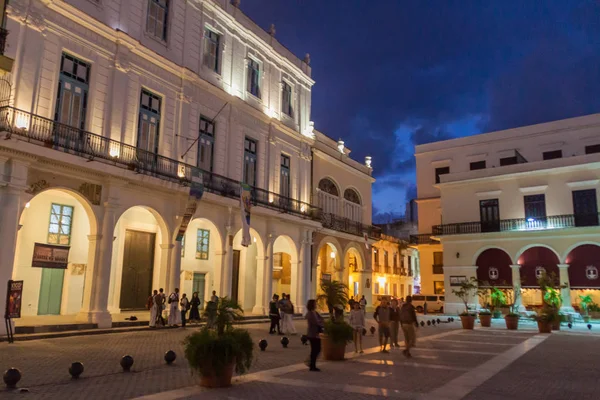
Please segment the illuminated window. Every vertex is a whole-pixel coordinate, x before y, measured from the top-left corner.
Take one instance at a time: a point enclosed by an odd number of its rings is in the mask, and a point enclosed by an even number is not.
[[[208,260],[209,256],[209,252],[210,232],[209,230],[202,229],[198,229],[197,234],[196,255],[196,259],[204,260]]]
[[[48,244],[69,245],[70,243],[73,213],[74,210],[72,206],[56,204],[52,203],[51,207],[50,222],[48,232]]]

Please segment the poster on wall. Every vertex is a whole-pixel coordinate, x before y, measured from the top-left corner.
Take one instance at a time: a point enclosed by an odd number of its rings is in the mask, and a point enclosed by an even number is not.
[[[21,317],[21,309],[23,286],[23,280],[18,281],[8,280],[7,296],[5,310],[5,319],[13,319]]]
[[[323,273],[321,276],[321,280],[324,282],[331,282],[331,274],[327,274]]]
[[[68,264],[68,258],[70,247],[68,246],[53,245],[49,244],[35,243],[34,248],[32,262],[32,267],[62,269],[66,269]]]
[[[463,283],[466,283],[467,281],[467,280],[466,276],[450,276],[449,279],[450,282],[450,286],[459,286]]]

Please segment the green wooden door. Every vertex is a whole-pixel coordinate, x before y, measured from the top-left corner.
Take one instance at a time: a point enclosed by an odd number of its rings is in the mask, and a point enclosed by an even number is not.
[[[205,294],[205,274],[203,273],[194,273],[193,280],[193,288],[192,292],[198,292],[198,296],[202,303],[202,305],[204,304]],[[191,295],[187,297],[191,298]]]
[[[38,315],[60,315],[61,303],[64,275],[64,269],[43,268],[40,289],[38,311]]]

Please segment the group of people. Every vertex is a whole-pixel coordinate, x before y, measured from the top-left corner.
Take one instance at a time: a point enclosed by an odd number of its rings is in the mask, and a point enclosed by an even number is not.
[[[366,312],[367,301],[364,295],[362,295],[362,296],[359,300],[355,300],[353,295],[352,295],[348,301],[348,304],[350,308],[350,311],[354,310],[354,304],[358,304],[360,311],[361,309],[364,315]]]
[[[269,330],[269,334],[275,334],[276,330],[279,335],[287,334],[294,335],[298,334],[293,323],[294,307],[289,294],[282,293],[281,300],[278,294],[274,294],[272,299],[269,304],[269,316],[271,324]]]
[[[173,292],[167,297],[162,287],[158,290],[154,290],[152,295],[149,296],[146,306],[150,311],[150,317],[149,326],[152,328],[169,326],[174,327],[186,327],[186,322],[191,322],[199,323],[201,319],[200,312],[202,301],[199,297],[198,292],[194,292],[190,300],[184,292],[180,299],[179,288],[175,288]],[[216,295],[216,291],[212,291],[211,302],[218,303],[218,298]],[[168,305],[168,318],[164,315]],[[187,314],[189,311],[189,319]]]

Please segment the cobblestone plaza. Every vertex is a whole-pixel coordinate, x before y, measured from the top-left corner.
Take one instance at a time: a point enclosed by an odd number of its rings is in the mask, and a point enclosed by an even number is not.
[[[265,398],[288,399],[365,399],[388,398],[415,399],[596,399],[600,385],[596,378],[598,371],[592,355],[600,350],[600,338],[595,332],[563,331],[549,335],[539,335],[531,326],[515,332],[509,332],[499,327],[469,331],[460,330],[459,322],[419,328],[419,340],[411,360],[404,359],[400,350],[393,349],[389,354],[379,354],[375,336],[368,334],[365,341],[365,354],[358,356],[348,353],[346,362],[320,362],[321,373],[310,373],[304,363],[310,348],[302,345],[299,337],[292,337],[289,347],[285,350],[279,343],[279,337],[266,335],[266,324],[249,325],[254,341],[265,338],[270,342],[266,352],[257,351],[253,366],[248,374],[235,378],[232,388],[213,390],[198,387],[198,377],[192,374],[183,355],[181,341],[192,329],[149,331],[19,342],[10,345],[3,342],[0,354],[0,368],[18,367],[24,375],[18,387],[29,389],[26,393],[2,391],[0,397],[8,399],[197,399],[254,399]],[[79,360],[85,364],[85,372],[78,381],[71,380],[67,370],[71,362]],[[125,354],[133,355],[135,362],[131,373],[122,373],[118,360]],[[179,357],[172,366],[166,366],[162,355],[169,349],[174,349]],[[305,324],[298,322],[300,333]]]

